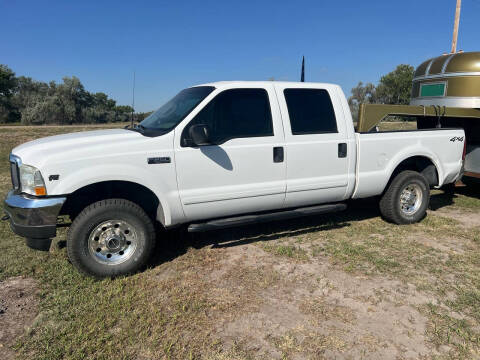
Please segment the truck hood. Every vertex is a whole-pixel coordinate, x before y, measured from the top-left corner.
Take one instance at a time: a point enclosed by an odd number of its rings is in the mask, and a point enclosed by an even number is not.
[[[113,151],[117,151],[123,149],[121,152],[134,148],[137,143],[142,143],[149,140],[137,132],[124,129],[111,129],[107,130],[87,131],[46,137],[25,143],[13,149],[12,153],[20,157],[23,163],[40,168],[47,162],[60,161],[67,159],[73,160],[78,157],[82,157],[90,155],[97,156]]]

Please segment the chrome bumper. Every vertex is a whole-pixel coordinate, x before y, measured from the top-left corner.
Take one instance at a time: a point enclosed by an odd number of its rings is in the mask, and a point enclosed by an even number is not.
[[[40,198],[23,194],[16,194],[10,190],[4,202],[4,209],[10,220],[10,224],[13,231],[20,236],[32,239],[45,239],[55,237],[56,233],[56,229],[57,217],[63,204],[66,200],[66,197],[52,197]]]

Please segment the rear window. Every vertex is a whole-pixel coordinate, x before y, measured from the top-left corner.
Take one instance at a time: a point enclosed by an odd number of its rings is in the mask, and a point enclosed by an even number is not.
[[[285,89],[284,94],[286,101],[289,114],[291,127],[293,135],[332,133],[338,133],[337,124],[333,107],[330,97],[327,91],[323,89]]]

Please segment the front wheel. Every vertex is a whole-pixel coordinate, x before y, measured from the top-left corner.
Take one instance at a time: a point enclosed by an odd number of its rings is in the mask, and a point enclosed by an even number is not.
[[[424,176],[417,172],[408,170],[399,173],[390,184],[380,201],[380,209],[381,213],[386,220],[398,224],[411,224],[419,221],[425,216],[430,198],[430,191],[428,183]]]
[[[88,206],[76,217],[69,230],[67,241],[67,253],[73,265],[83,273],[99,278],[106,277],[111,277],[133,273],[137,271],[146,264],[154,248],[155,232],[152,221],[140,207],[134,203],[123,199],[109,199],[96,202]]]

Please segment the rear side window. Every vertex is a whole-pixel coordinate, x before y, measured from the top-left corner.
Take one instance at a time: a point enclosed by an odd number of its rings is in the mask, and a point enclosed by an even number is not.
[[[234,138],[273,136],[273,129],[270,105],[267,91],[264,89],[232,89],[224,91],[219,94],[204,108],[199,112],[189,125],[185,128],[183,146],[188,146],[188,131],[190,126],[194,124],[205,124],[209,126],[211,131],[210,137],[215,143],[220,144]]]
[[[338,133],[337,124],[333,107],[330,97],[327,91],[323,89],[285,89],[284,94],[286,101],[293,135],[330,133]]]

